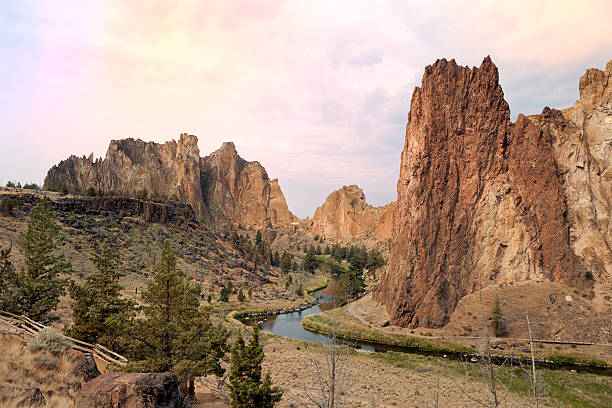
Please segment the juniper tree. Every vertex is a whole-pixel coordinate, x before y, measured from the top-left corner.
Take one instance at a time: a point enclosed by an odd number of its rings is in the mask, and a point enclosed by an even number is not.
[[[48,201],[45,197],[30,210],[27,229],[21,233],[18,242],[19,249],[24,258],[25,268],[17,275],[15,312],[45,323],[55,319],[49,314],[58,306],[59,298],[64,292],[65,279],[63,277],[71,271],[71,265],[59,251],[60,236],[59,238],[60,227],[55,223],[55,215],[48,205]]]
[[[499,297],[495,296],[490,318],[491,322],[490,324],[496,337],[500,337],[506,335],[507,333],[506,327],[504,321],[504,317]]]
[[[91,260],[97,268],[96,272],[86,277],[84,283],[80,285],[73,282],[68,290],[73,301],[72,307],[73,319],[73,325],[68,331],[70,336],[92,343],[99,343],[115,350],[122,351],[124,347],[123,334],[127,330],[126,326],[134,314],[134,302],[121,297],[121,292],[123,288],[119,283],[120,273],[118,269],[116,250],[109,245],[108,241],[104,241],[92,255]]]
[[[259,327],[255,325],[252,332],[252,338],[248,347],[240,333],[232,349],[232,354],[231,361],[232,365],[230,374],[231,408],[272,408],[279,402],[282,396],[282,392],[277,387],[273,386],[269,372],[266,375],[262,382],[262,362],[264,357],[264,353],[259,341],[259,335],[260,331]]]

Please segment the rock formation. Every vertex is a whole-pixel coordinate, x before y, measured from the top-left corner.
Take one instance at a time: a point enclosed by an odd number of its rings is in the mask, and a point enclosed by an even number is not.
[[[259,227],[293,222],[297,219],[289,210],[277,179],[270,180],[265,169],[258,161],[250,162],[246,161],[239,156],[233,143],[225,142],[220,149],[200,160],[201,187],[204,195],[204,201],[213,219],[230,219],[245,226]]]
[[[357,185],[350,185],[333,192],[328,196],[324,204],[316,209],[310,229],[312,233],[339,241],[354,241],[357,237],[371,233],[381,240],[388,238],[390,230],[387,225],[390,218],[390,205],[383,207],[374,207],[367,203],[363,192]],[[379,218],[384,216],[384,225],[379,229]]]
[[[182,134],[178,142],[172,141],[162,144],[131,139],[115,140],[111,142],[105,158],[94,160],[92,154],[88,158],[72,156],[50,169],[45,179],[44,189],[57,190],[64,186],[71,190],[84,191],[89,188],[128,195],[145,191],[149,196],[178,200],[192,206],[196,214],[216,224],[233,223],[260,228],[294,221],[295,217],[289,210],[277,180],[270,180],[264,168],[257,162],[247,162],[238,155],[233,143],[224,143],[220,149],[206,157],[200,157],[196,136]]]
[[[389,261],[374,295],[375,299],[386,306],[393,324],[414,327],[418,326],[437,327],[445,324],[460,298],[486,285],[530,279],[544,279],[578,287],[590,287],[596,279],[610,276],[612,269],[610,214],[612,185],[611,159],[612,119],[612,62],[608,63],[606,71],[590,70],[580,79],[580,99],[573,108],[562,112],[547,108],[539,115],[530,118],[520,115],[514,124],[510,122],[510,111],[498,81],[498,71],[488,56],[478,68],[459,67],[454,61],[440,60],[425,69],[421,87],[414,89],[401,162],[397,204],[394,212]]]
[[[108,372],[86,383],[76,395],[74,404],[75,408],[88,408],[92,407],[107,408],[149,408],[158,407],[186,408],[191,407],[178,390],[179,382],[175,376],[169,372],[161,373],[122,373]]]

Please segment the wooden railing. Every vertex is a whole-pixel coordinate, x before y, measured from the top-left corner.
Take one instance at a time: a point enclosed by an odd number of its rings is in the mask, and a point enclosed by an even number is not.
[[[27,317],[10,313],[4,311],[0,311],[0,331],[18,336],[24,339],[28,340],[37,336],[39,332],[47,327]],[[92,344],[66,336],[63,336],[73,343],[73,349],[84,353],[91,353],[96,357],[108,363],[114,363],[120,365],[125,365],[128,361],[126,358],[118,354],[99,344]]]

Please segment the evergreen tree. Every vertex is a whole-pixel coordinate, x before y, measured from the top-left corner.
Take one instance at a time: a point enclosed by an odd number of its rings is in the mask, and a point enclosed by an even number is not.
[[[322,253],[321,246],[319,245],[317,245],[315,253],[317,254],[315,255],[321,255]]]
[[[139,361],[128,366],[127,370],[160,372],[168,370],[174,372],[181,381],[181,390],[189,396],[193,396],[193,377],[211,374],[220,375],[224,372],[220,365],[220,360],[227,350],[227,341],[230,335],[224,327],[213,325],[207,308],[204,313],[199,310],[200,286],[190,283],[176,265],[176,258],[168,240],[165,240],[160,262],[156,267],[156,272],[143,295],[143,317],[135,322],[135,328],[131,334],[133,341],[133,358]]]
[[[60,227],[56,224],[54,213],[48,206],[46,197],[33,207],[30,212],[27,230],[21,233],[18,243],[20,251],[24,257],[25,267],[17,276],[14,313],[25,315],[44,324],[56,319],[49,315],[59,303],[59,298],[64,292],[65,279],[61,277],[71,272],[71,264],[65,260],[64,254],[58,253]]]
[[[258,230],[256,234],[255,243],[257,245],[261,244],[262,242],[262,235],[260,231]]]
[[[106,240],[90,258],[97,268],[97,272],[86,277],[85,282],[81,285],[72,283],[69,290],[72,300],[73,325],[68,331],[69,336],[91,343],[99,343],[119,352],[124,348],[123,333],[127,330],[126,326],[134,315],[134,302],[121,297],[121,292],[123,288],[119,283],[120,274],[118,268],[115,249],[110,246]]]
[[[499,297],[496,296],[494,300],[493,306],[490,318],[491,322],[490,324],[496,337],[500,337],[504,336],[508,333],[505,325],[503,312],[501,308],[501,303]]]
[[[370,252],[367,259],[366,268],[370,271],[374,271],[378,269],[383,266],[384,266],[385,262],[382,256],[377,248],[373,248]]]
[[[329,246],[328,244],[325,248],[324,253],[324,255],[330,255],[331,251]]]
[[[280,262],[280,266],[282,270],[285,274],[289,272],[291,269],[292,260],[292,256],[289,252],[284,252],[281,258]]]
[[[231,289],[229,286],[225,286],[221,289],[219,299],[220,302],[228,302],[229,300],[229,296],[231,293]]]
[[[16,311],[15,303],[16,301],[15,295],[17,286],[17,275],[14,267],[10,259],[10,255],[12,248],[0,248],[0,310],[9,311],[9,312]]]
[[[242,289],[240,289],[238,295],[238,301],[240,302],[244,302],[246,301],[246,297],[243,292]]]
[[[307,253],[304,259],[304,264],[303,262],[304,269],[311,272],[311,273],[315,273],[314,272],[318,266],[318,262],[315,258],[315,253],[314,246],[312,246]]]
[[[272,385],[270,375],[268,372],[262,382],[262,361],[264,357],[264,353],[259,341],[259,326],[253,326],[252,338],[248,347],[240,333],[232,349],[232,354],[231,361],[232,365],[230,374],[231,408],[272,408],[280,401],[282,394],[278,388]]]

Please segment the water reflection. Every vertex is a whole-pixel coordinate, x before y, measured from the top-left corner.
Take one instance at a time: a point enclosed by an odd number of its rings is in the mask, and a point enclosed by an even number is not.
[[[334,302],[325,302],[313,306],[302,311],[282,314],[266,317],[260,324],[263,331],[276,334],[277,335],[301,340],[314,341],[329,345],[329,338],[325,335],[307,331],[301,325],[302,320],[307,316],[329,310],[335,307]],[[366,344],[349,344],[361,350],[375,351],[373,346]]]

